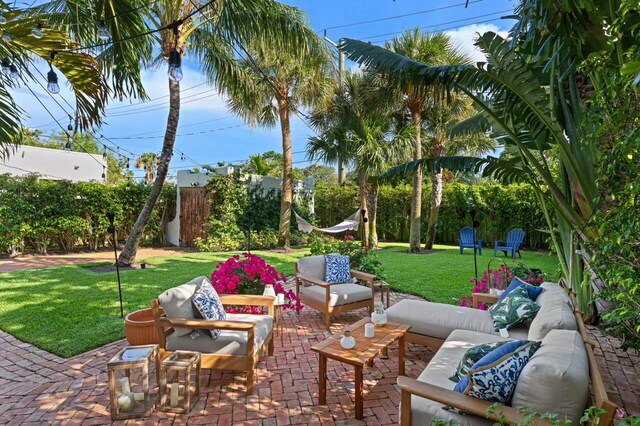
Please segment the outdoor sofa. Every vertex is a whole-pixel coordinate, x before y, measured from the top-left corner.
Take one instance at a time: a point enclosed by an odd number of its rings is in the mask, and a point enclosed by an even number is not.
[[[192,297],[197,286],[203,283],[210,284],[206,277],[202,276],[189,282],[167,290],[151,303],[160,342],[160,354],[163,360],[174,351],[179,350],[201,352],[202,369],[238,370],[246,372],[246,393],[251,394],[254,383],[254,369],[262,352],[267,351],[269,355],[273,355],[274,347],[273,336],[274,314],[274,298],[270,296],[252,295],[219,295],[222,305],[249,306],[266,306],[269,314],[227,314],[225,321],[199,319],[195,318],[192,306]],[[213,339],[202,330],[220,330],[219,336]],[[192,330],[200,330],[196,335],[192,334]]]
[[[506,417],[506,424],[517,423],[525,417],[518,409],[525,407],[532,412],[557,414],[578,424],[584,410],[588,406],[590,383],[593,396],[592,404],[603,410],[599,425],[608,425],[612,423],[616,407],[608,398],[592,351],[593,343],[589,340],[580,312],[574,309],[575,303],[559,284],[543,283],[544,292],[535,300],[541,308],[528,326],[509,330],[509,337],[502,337],[494,330],[490,316],[487,311],[421,301],[402,300],[387,311],[389,320],[412,324],[410,341],[436,349],[435,355],[417,379],[400,376],[397,382],[401,391],[400,419],[403,426],[431,424],[434,419],[477,425],[493,425],[502,416]],[[487,419],[487,410],[493,403],[452,391],[456,384],[449,379],[467,350],[477,345],[501,340],[541,340],[541,346],[526,365],[518,379],[510,406],[502,405]],[[498,296],[480,295],[486,302],[495,301]],[[538,419],[535,424],[546,424],[545,420]]]

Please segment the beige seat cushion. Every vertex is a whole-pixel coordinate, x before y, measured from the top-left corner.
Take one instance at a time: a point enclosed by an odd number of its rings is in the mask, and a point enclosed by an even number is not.
[[[551,330],[542,340],[542,344],[526,365],[519,377],[512,400],[512,406],[516,408],[528,406],[531,411],[542,413],[557,413],[562,417],[566,416],[574,424],[579,424],[579,420],[586,406],[589,393],[589,371],[588,358],[582,337],[577,331],[569,330]]]
[[[494,329],[490,314],[486,311],[446,304],[428,302],[417,300],[405,299],[390,307],[387,311],[388,321],[409,324],[413,327],[409,332],[446,340],[452,332],[457,329],[474,331],[496,335],[500,335]],[[527,339],[527,328],[517,327],[509,330],[509,337],[515,339]]]
[[[558,329],[569,330],[577,330],[577,325],[569,297],[559,284],[552,283],[544,283],[540,286],[545,290],[537,297],[536,302],[540,305],[540,309],[530,324],[528,338],[531,340],[542,340],[552,330]]]
[[[343,283],[341,284],[334,284],[330,286],[330,306],[337,306],[371,299],[373,295],[371,288],[359,284]],[[324,303],[326,299],[326,289],[320,286],[314,285],[313,286],[301,287],[301,293],[306,296],[310,297]]]
[[[181,318],[194,319],[192,303],[192,296],[198,285],[205,281],[209,284],[209,280],[204,276],[200,276],[186,283],[176,287],[171,288],[162,293],[158,298],[159,302],[167,317],[172,318]],[[176,328],[174,333],[178,336],[184,336],[189,334],[193,330],[188,328]]]
[[[455,387],[456,383],[448,379],[454,373],[458,364],[468,349],[479,344],[510,340],[498,336],[473,331],[455,330],[449,336],[420,375],[416,380],[451,390]],[[456,420],[462,424],[483,425],[494,425],[493,421],[474,416],[457,414],[443,408],[443,404],[416,396],[412,396],[412,421],[412,425],[430,425],[433,419],[442,419],[446,421]]]
[[[300,274],[305,276],[323,281],[325,281],[326,269],[326,264],[325,260],[324,255],[319,255],[317,256],[311,256],[300,258],[297,262],[297,267]]]
[[[199,338],[193,339],[189,335],[185,336],[178,336],[175,332],[167,337],[166,347],[168,351],[182,350],[199,352],[212,354],[216,353],[220,354],[224,353],[236,355],[247,355],[247,331],[222,330],[217,339],[213,339],[204,333],[200,333]],[[254,331],[254,353],[258,352],[260,348],[266,340],[273,327],[273,318],[268,315],[236,314],[227,314],[227,321],[232,321],[251,322],[256,324]]]

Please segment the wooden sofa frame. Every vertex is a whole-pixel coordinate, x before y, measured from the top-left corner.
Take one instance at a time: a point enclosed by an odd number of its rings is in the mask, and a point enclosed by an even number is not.
[[[351,311],[364,308],[368,308],[370,314],[373,310],[375,294],[374,285],[375,275],[369,274],[361,271],[351,270],[351,276],[360,280],[365,281],[372,292],[372,296],[370,299],[342,305],[330,306],[330,290],[331,284],[320,280],[303,275],[298,272],[298,265],[296,261],[294,267],[296,282],[296,293],[303,304],[313,308],[325,314],[325,327],[330,331],[330,318],[331,314]],[[301,292],[302,281],[325,288],[326,298],[324,302],[320,301]]]
[[[162,361],[173,352],[166,349],[166,338],[173,332],[175,327],[181,327],[199,329],[213,329],[243,331],[247,332],[247,355],[217,354],[201,353],[201,368],[206,369],[246,371],[246,393],[251,395],[254,383],[254,370],[262,351],[268,348],[268,355],[272,356],[274,351],[273,328],[258,351],[254,350],[255,324],[250,322],[232,321],[225,321],[179,318],[168,318],[160,308],[160,304],[157,299],[150,302],[159,338],[160,356]],[[222,305],[267,306],[269,316],[274,317],[274,298],[269,296],[251,295],[219,295]]]
[[[502,404],[489,415],[487,411],[493,403],[403,376],[399,376],[397,381],[401,394],[401,426],[411,426],[411,396],[416,395],[442,404],[446,406],[454,407],[468,413],[500,422],[501,420],[508,424],[515,424],[525,420],[526,414],[514,408]],[[578,309],[574,293],[570,291],[569,295],[571,299],[578,330],[583,340],[588,359],[591,390],[593,394],[592,402],[600,411],[598,424],[590,421],[588,425],[611,426],[616,413],[617,405],[609,400],[596,360],[593,350],[595,343],[589,338],[581,313]],[[424,345],[433,348],[432,344],[438,345],[435,349],[440,347],[444,341],[427,336],[415,335],[419,337],[409,341],[419,344],[432,343]],[[495,303],[499,296],[480,293],[474,293],[474,309],[478,303]],[[546,425],[550,424],[549,420],[536,418],[535,424]]]

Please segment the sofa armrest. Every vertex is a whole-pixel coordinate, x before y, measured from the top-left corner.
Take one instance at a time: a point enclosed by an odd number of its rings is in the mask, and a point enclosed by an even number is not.
[[[165,325],[173,328],[178,327],[201,329],[220,329],[229,330],[246,331],[254,329],[255,323],[236,321],[214,320],[179,318],[173,318],[163,317],[158,320]]]
[[[369,284],[369,287],[373,288],[373,284],[376,277],[375,275],[352,269],[351,272],[352,277],[365,281]]]
[[[522,422],[525,418],[525,414],[521,413],[516,409],[508,406],[502,405],[497,406],[490,415],[486,412],[494,403],[476,398],[447,389],[422,382],[403,376],[397,378],[397,383],[401,391],[401,425],[410,425],[411,407],[411,394],[437,402],[447,406],[454,407],[468,413],[481,417],[497,421],[504,419],[506,424],[512,424]],[[541,419],[537,418],[535,425],[550,425],[548,419]]]
[[[478,308],[478,303],[493,304],[495,304],[498,300],[500,296],[496,294],[480,293],[473,293],[473,308]]]

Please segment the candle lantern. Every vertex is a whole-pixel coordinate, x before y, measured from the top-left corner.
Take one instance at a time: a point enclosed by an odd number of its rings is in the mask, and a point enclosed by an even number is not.
[[[200,395],[201,356],[199,352],[179,351],[175,351],[162,362],[160,376],[160,406],[163,411],[186,414],[190,411],[198,400]]]
[[[111,417],[112,421],[130,419],[150,416],[156,404],[158,395],[157,385],[159,377],[159,345],[142,345],[140,346],[127,346],[120,351],[107,363],[110,392]]]
[[[488,289],[490,294],[501,294],[506,288],[508,284],[507,282],[508,276],[508,268],[506,264],[503,260],[498,258],[493,258],[495,259],[490,260],[487,267],[488,283]],[[492,269],[492,262],[495,260],[499,260],[501,263],[496,271]]]

